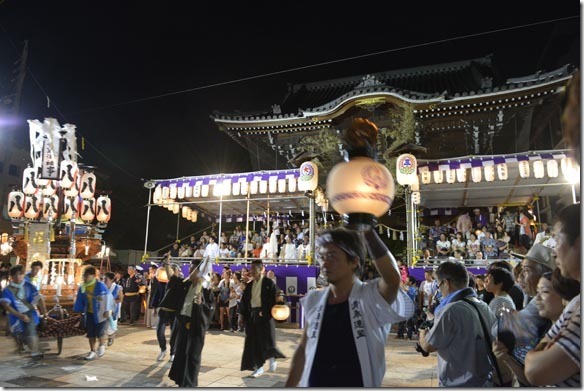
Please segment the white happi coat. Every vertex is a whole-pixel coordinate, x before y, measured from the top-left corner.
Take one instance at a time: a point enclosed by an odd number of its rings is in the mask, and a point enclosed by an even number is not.
[[[379,278],[364,283],[359,280],[355,281],[348,300],[353,333],[362,373],[363,387],[380,387],[385,373],[385,347],[388,335],[391,328],[391,323],[403,321],[408,319],[414,314],[414,304],[406,293],[399,289],[396,300],[390,305],[379,292],[378,284]],[[307,387],[319,339],[320,328],[328,298],[330,287],[321,290],[312,290],[300,302],[304,309],[304,315],[307,323],[306,327],[307,341],[305,351],[305,364],[299,386]]]

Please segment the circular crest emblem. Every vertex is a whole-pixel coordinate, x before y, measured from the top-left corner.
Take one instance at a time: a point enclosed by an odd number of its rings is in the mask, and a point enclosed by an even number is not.
[[[296,292],[296,288],[293,286],[289,286],[287,289],[288,293],[291,294],[295,294]]]
[[[368,165],[362,169],[361,175],[364,182],[367,186],[375,188],[377,190],[387,187],[389,182],[389,178],[386,171],[381,169],[378,165]]]
[[[314,169],[310,163],[306,162],[301,165],[300,170],[300,179],[303,181],[311,181],[314,176]]]
[[[397,163],[397,167],[400,173],[400,174],[407,175],[411,175],[415,173],[416,167],[416,163],[413,156],[408,154],[404,154],[399,157]]]

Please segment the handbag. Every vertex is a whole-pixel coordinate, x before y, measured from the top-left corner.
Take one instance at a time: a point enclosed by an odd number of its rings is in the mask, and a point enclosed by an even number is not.
[[[501,372],[496,358],[492,350],[492,345],[489,332],[484,320],[478,308],[474,302],[469,299],[465,297],[466,298],[461,299],[466,302],[472,306],[476,310],[481,326],[483,333],[488,355],[497,375],[498,382],[496,381],[494,382],[496,387],[505,387],[503,380]]]

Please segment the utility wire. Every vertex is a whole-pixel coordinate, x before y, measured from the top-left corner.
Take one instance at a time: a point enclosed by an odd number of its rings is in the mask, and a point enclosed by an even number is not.
[[[148,101],[181,94],[247,81],[287,73],[338,63],[404,50],[464,39],[473,37],[529,27],[538,25],[579,18],[580,15],[549,20],[522,25],[492,30],[484,32],[469,34],[457,37],[416,44],[360,55],[303,66],[277,71],[221,82],[214,83],[202,86],[145,97],[107,105],[90,108],[75,112],[75,114],[91,112]]]

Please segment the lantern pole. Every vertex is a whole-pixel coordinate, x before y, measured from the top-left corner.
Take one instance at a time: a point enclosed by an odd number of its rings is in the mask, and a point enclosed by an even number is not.
[[[220,246],[220,241],[222,230],[222,215],[223,189],[223,185],[221,185],[220,199],[219,214],[219,222],[218,233],[218,237],[217,241]]]
[[[181,214],[182,211],[178,211],[180,212],[177,215],[177,220],[176,235],[176,239],[174,240],[178,241],[179,239],[179,230]]]
[[[145,241],[144,248],[143,257],[145,256],[147,252],[147,248],[149,229],[149,222],[150,218],[151,206],[152,189],[155,185],[154,182],[149,181],[144,184],[144,188],[145,187],[149,189],[149,193],[147,211],[147,219],[146,224]]]
[[[248,186],[247,200],[246,221],[246,238],[244,242],[245,244],[245,249],[244,258],[247,262],[248,253],[249,235],[249,220],[250,200],[250,190]]]
[[[406,186],[405,189],[406,213],[407,239],[406,245],[407,253],[406,251],[407,261],[407,265],[411,267],[414,250],[414,207],[412,197],[412,192],[409,186]]]
[[[309,248],[310,255],[310,259],[314,259],[315,247],[315,202],[314,195],[313,191],[310,197],[309,195],[309,234],[310,250]]]

